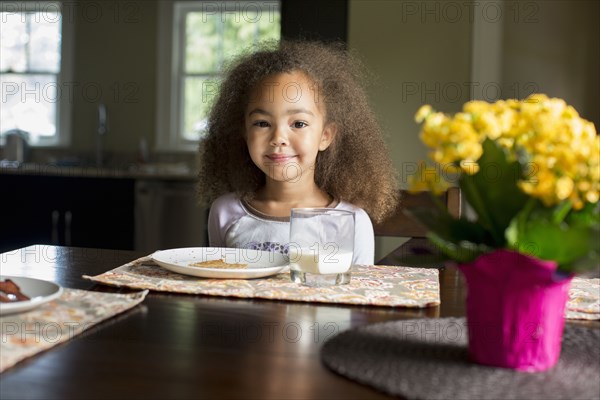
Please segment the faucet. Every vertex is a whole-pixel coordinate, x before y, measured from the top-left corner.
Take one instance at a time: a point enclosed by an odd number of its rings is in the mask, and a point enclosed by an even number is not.
[[[96,139],[96,163],[97,167],[102,167],[103,163],[103,141],[102,137],[108,133],[108,122],[107,109],[105,103],[99,103],[98,108],[98,123]]]

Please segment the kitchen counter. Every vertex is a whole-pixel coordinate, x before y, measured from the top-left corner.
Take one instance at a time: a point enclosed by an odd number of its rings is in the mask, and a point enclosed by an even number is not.
[[[65,177],[100,178],[148,179],[194,181],[197,179],[197,173],[186,164],[184,163],[145,164],[139,165],[134,164],[102,167],[90,166],[61,166],[49,164],[26,163],[17,165],[17,164],[6,163],[0,165],[0,175],[52,176]]]

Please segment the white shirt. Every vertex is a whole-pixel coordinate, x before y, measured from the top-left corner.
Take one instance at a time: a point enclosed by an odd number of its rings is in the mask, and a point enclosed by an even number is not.
[[[253,208],[247,203],[238,198],[235,193],[229,193],[220,197],[213,202],[210,210],[208,224],[209,246],[216,247],[248,248],[259,250],[280,252],[287,255],[290,232],[290,226],[289,217],[275,217],[264,214]],[[355,215],[355,234],[353,258],[353,264],[374,265],[374,235],[372,223],[368,215],[364,210],[349,203],[342,201],[332,208],[343,210],[353,211]]]

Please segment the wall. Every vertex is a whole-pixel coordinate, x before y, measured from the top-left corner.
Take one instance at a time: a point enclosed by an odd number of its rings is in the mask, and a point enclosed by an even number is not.
[[[72,141],[71,150],[75,152],[90,151],[94,150],[98,116],[98,102],[104,102],[107,106],[110,130],[104,139],[105,148],[109,151],[128,151],[135,154],[140,138],[145,137],[153,144],[155,131],[156,75],[156,43],[157,1],[121,2],[101,1],[93,3],[99,12],[94,12],[94,8],[81,6],[75,14],[75,53],[74,80],[81,89],[75,91],[73,108]]]
[[[515,88],[521,89],[519,94],[526,95],[533,89],[550,96],[563,98],[577,109],[583,117],[593,121],[600,128],[600,86],[599,82],[600,34],[598,23],[600,16],[600,3],[596,1],[582,1],[549,1],[529,2],[529,7],[519,6],[519,2],[506,2],[507,14],[512,17],[505,19],[502,49],[502,78],[504,91],[515,94]],[[514,18],[518,10],[521,18]]]
[[[388,139],[396,167],[401,171],[403,162],[419,161],[425,154],[418,138],[418,128],[414,121],[414,114],[420,105],[427,102],[437,108],[450,111],[457,110],[469,97],[467,84],[470,78],[470,25],[467,18],[452,22],[445,20],[435,21],[438,16],[414,14],[406,8],[407,2],[380,0],[373,1],[351,0],[349,14],[349,48],[357,53],[376,79],[369,88],[369,94]],[[426,6],[413,2],[408,2],[416,7]]]
[[[470,79],[471,26],[466,15],[458,19],[444,17],[450,10],[444,10],[441,2],[410,2],[379,0],[349,0],[349,23],[348,44],[350,49],[356,53],[372,73],[373,79],[368,91],[373,106],[385,133],[394,164],[402,176],[405,170],[426,157],[426,151],[418,137],[418,127],[414,121],[414,114],[421,104],[429,103],[436,108],[450,112],[458,110],[463,102],[469,99],[468,83]],[[388,238],[376,238],[376,259],[397,246],[401,240]]]

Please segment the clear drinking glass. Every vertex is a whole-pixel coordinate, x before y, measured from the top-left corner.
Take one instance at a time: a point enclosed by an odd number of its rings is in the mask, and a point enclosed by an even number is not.
[[[291,280],[310,286],[325,286],[345,284],[349,283],[351,278],[350,268],[352,263],[354,247],[354,233],[355,217],[353,212],[328,208],[297,208],[291,210],[290,238],[289,251]]]

